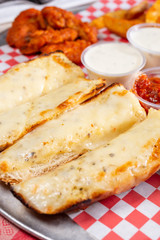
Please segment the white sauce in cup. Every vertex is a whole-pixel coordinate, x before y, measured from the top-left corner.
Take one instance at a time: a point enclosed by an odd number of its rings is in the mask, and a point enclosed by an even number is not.
[[[140,53],[134,48],[128,44],[122,43],[114,43],[110,42],[112,43],[107,43],[99,44],[93,47],[88,51],[86,53],[84,57],[84,60],[87,65],[91,68],[98,72],[100,72],[106,74],[125,74],[136,69],[142,64],[143,60]]]
[[[141,51],[145,56],[147,61],[145,66],[146,68],[160,66],[160,24],[152,23],[146,23],[142,24],[139,24],[134,26],[129,29],[127,33],[127,37],[130,43],[135,47]]]
[[[145,48],[152,51],[156,51],[160,53],[160,28],[152,27],[149,27],[145,28],[141,28],[137,31],[132,32],[131,35],[132,40],[140,46],[140,47]]]
[[[128,88],[128,83],[135,75],[144,65],[145,64],[145,60],[143,56],[138,50],[127,43],[109,42],[102,42],[95,44],[85,49],[81,57],[83,65],[87,68],[89,76],[91,79],[95,79],[100,77],[107,80],[108,84],[109,85],[115,82],[117,82],[121,83],[126,87]]]

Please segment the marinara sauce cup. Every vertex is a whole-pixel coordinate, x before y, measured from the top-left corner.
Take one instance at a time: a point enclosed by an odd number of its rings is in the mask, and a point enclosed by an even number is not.
[[[160,67],[155,67],[153,68],[148,68],[139,73],[135,79],[130,87],[131,91],[135,94],[138,99],[143,107],[147,110],[150,108],[159,109],[160,109],[160,71]],[[144,89],[144,94],[149,94],[150,98],[151,100],[152,98],[152,102],[143,98],[137,93],[136,88],[136,82],[140,80],[138,79],[143,79],[144,77],[144,83],[143,85],[143,81],[141,85],[142,89],[142,93]],[[149,80],[150,83],[152,83],[150,90],[148,91],[146,86],[145,83],[145,78]],[[158,99],[159,99],[156,104],[156,102],[157,96],[159,95]],[[157,89],[156,91],[154,90]],[[144,88],[143,87],[144,85]]]
[[[136,48],[142,52],[146,58],[146,63],[145,68],[153,67],[157,67],[160,66],[160,24],[156,23],[142,23],[144,24],[139,24],[135,25],[128,30],[127,33],[127,38],[130,43]]]

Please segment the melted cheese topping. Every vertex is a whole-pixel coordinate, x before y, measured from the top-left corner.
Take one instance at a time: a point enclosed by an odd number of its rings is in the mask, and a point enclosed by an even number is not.
[[[73,83],[69,83],[55,90],[50,91],[49,93],[43,96],[36,98],[33,100],[15,107],[8,111],[0,114],[0,130],[1,134],[0,143],[0,150],[4,149],[5,147],[14,143],[18,139],[24,135],[37,125],[43,122],[56,117],[60,114],[68,109],[75,107],[79,103],[87,98],[94,93],[99,86],[99,91],[105,84],[104,80],[99,80],[91,81],[83,79],[77,79]],[[64,106],[57,106],[63,103]],[[7,120],[12,119],[12,122]],[[62,102],[67,101],[64,103]]]
[[[63,53],[54,53],[47,56],[40,57],[30,61],[23,63],[17,65],[10,70],[5,74],[0,77],[0,112],[5,111],[12,108],[12,107],[28,101],[38,96],[42,95],[67,83],[67,82],[71,82],[78,77],[84,77],[84,74],[79,66],[77,66],[67,59]]]
[[[132,128],[111,141],[95,150],[92,151],[85,154],[76,160],[59,167],[56,170],[42,176],[34,178],[13,186],[13,190],[19,195],[20,195],[27,204],[39,212],[51,214],[61,212],[75,204],[85,201],[89,199],[96,200],[104,198],[110,195],[122,192],[138,184],[139,182],[144,180],[160,168],[160,111],[152,110],[147,119]]]
[[[37,128],[25,136],[12,146],[1,153],[0,158],[0,178],[8,182],[7,178],[19,181],[41,173],[50,169],[57,165],[70,160],[87,151],[95,148],[99,146],[103,143],[112,139],[129,128],[135,123],[145,118],[145,114],[136,97],[122,86],[118,84],[109,88],[91,101],[88,102],[79,106],[75,109],[62,115],[58,118],[50,121]]]

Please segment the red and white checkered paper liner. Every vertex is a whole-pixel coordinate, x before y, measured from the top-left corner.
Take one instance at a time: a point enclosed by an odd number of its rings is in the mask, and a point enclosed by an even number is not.
[[[136,187],[128,191],[118,195],[115,195],[106,199],[93,204],[84,210],[83,210],[68,214],[72,219],[96,239],[111,240],[122,240],[120,239],[129,240],[160,240],[160,172],[153,175],[150,179]],[[78,17],[85,21],[89,21],[105,13],[105,12],[121,8],[127,9],[133,5],[140,2],[140,0],[102,0],[97,2],[92,6],[91,6],[86,10],[79,13]],[[19,50],[12,49],[7,45],[0,47],[0,74],[5,73],[10,68],[16,64],[28,60],[29,58],[20,54]],[[31,240],[35,239],[17,228],[2,217],[0,217],[0,240]],[[99,32],[99,39],[107,41],[126,41],[116,36],[105,29],[101,29]]]

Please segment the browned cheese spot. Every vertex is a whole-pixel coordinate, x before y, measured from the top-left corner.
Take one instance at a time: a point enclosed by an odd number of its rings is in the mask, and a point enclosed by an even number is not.
[[[91,196],[91,199],[98,199],[96,200],[101,199],[104,194],[105,194],[107,193],[103,190],[98,190],[100,191],[93,192]],[[110,195],[109,192],[108,195]],[[92,201],[93,201],[94,200],[92,200]]]
[[[48,214],[52,214],[53,209],[52,206],[48,206],[46,212]]]
[[[146,150],[147,149],[154,144],[155,140],[153,139],[151,139],[142,147]]]
[[[41,112],[40,113],[40,114],[43,118],[48,112],[52,112],[54,110],[50,109],[46,109],[48,110],[45,110]]]
[[[3,172],[7,172],[8,170],[8,166],[6,162],[5,161],[1,163],[0,166],[0,170]]]
[[[76,96],[77,95],[78,96],[84,92],[81,91],[79,91],[74,94]]]
[[[70,68],[71,66],[71,64],[66,62],[61,58],[59,56],[53,55],[53,61],[54,61],[59,64],[63,67],[66,68]]]
[[[69,101],[67,100],[63,102],[57,106],[57,109],[64,110],[62,109],[67,109],[69,106]]]
[[[105,176],[105,172],[104,171],[100,171],[102,172],[99,172],[98,177],[97,175],[96,179],[98,182],[103,180],[104,176]]]
[[[17,72],[21,69],[17,67],[18,68],[14,68],[15,71]]]
[[[115,95],[123,96],[127,94],[128,91],[126,90],[122,90],[124,91],[118,92],[116,91],[112,93]]]
[[[43,125],[47,120],[48,119],[40,121],[35,124],[31,125],[30,127],[25,129],[25,131],[23,135],[26,133],[31,132],[37,127]]]
[[[89,93],[85,94],[84,99],[84,101],[80,104],[85,104],[91,101],[97,97],[104,92],[108,90],[106,89],[110,88],[106,86],[106,82],[102,82],[104,83],[97,84],[95,89],[94,87]]]
[[[133,167],[131,166],[137,167],[137,162],[134,163],[130,161],[126,162],[128,163],[123,164],[123,165],[118,167],[113,173],[112,175],[115,176],[126,171],[128,168]]]
[[[33,190],[32,188],[32,193],[33,195],[36,194],[38,188],[37,184],[35,184]]]
[[[158,160],[160,165],[160,139],[158,139],[155,145],[154,145],[152,153],[149,159],[149,163],[150,162]]]

